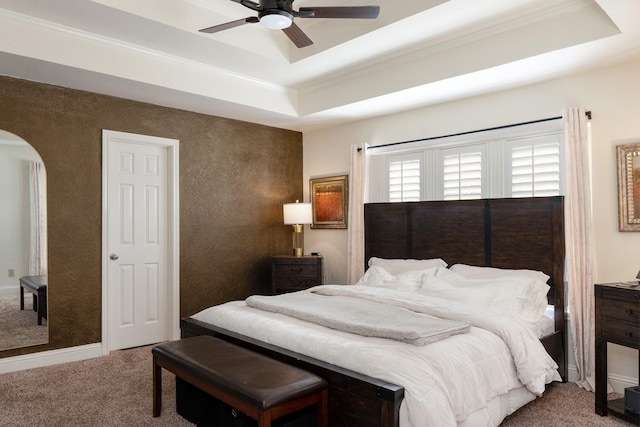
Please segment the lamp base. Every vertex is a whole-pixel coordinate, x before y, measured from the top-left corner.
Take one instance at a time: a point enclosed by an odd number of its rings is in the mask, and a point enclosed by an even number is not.
[[[293,255],[299,257],[303,255],[304,251],[304,242],[303,225],[299,224],[294,224],[296,225],[292,225],[292,229]]]

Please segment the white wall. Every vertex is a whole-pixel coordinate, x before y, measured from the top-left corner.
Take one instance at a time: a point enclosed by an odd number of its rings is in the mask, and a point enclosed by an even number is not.
[[[39,158],[31,147],[26,145],[10,145],[0,144],[0,206],[3,206],[0,210],[0,294],[18,293],[19,285],[18,278],[28,274],[28,258],[30,225],[29,208],[29,162]],[[9,278],[8,269],[14,269],[14,276]]]
[[[640,233],[618,231],[617,171],[615,145],[640,141],[640,59],[542,83],[396,114],[311,132],[304,133],[303,177],[306,182],[313,177],[346,173],[349,168],[349,148],[351,144],[367,143],[374,145],[455,133],[550,117],[560,116],[564,107],[582,106],[592,112],[594,230],[596,250],[596,282],[623,281],[633,279],[640,268]],[[346,283],[347,234],[345,230],[311,230],[305,229],[305,252],[318,251],[325,255],[327,283]],[[621,384],[638,382],[638,351],[611,345],[609,365],[610,374]],[[307,187],[304,201],[309,200]]]

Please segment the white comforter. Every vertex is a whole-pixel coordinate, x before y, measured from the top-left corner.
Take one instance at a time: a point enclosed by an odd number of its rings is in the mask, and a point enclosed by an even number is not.
[[[402,426],[435,426],[478,425],[497,426],[505,416],[543,392],[545,383],[560,379],[554,362],[544,349],[530,327],[524,323],[465,305],[407,292],[364,286],[324,285],[304,292],[334,293],[400,305],[410,305],[415,309],[446,318],[456,318],[468,321],[473,325],[469,333],[457,335],[425,346],[416,346],[387,339],[360,336],[331,329],[276,313],[268,312],[249,307],[242,300],[208,308],[192,317],[196,319],[398,385],[405,387],[405,395],[400,414]]]

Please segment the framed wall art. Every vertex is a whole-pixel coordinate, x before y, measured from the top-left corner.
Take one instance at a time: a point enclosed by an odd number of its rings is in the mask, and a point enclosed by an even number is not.
[[[348,175],[335,176],[310,179],[310,196],[312,204],[312,229],[347,229],[348,201]]]
[[[620,145],[616,147],[618,168],[618,190],[619,212],[619,231],[640,231],[640,143],[634,143],[636,144]]]

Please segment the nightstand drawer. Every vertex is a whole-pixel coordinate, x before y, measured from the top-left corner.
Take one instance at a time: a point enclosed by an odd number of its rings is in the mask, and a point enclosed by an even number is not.
[[[640,287],[634,288],[608,287],[600,285],[596,285],[596,291],[599,297],[603,298],[603,300],[612,300],[630,302],[636,302],[636,307],[640,306],[640,292],[637,291],[640,290]]]
[[[316,286],[320,284],[317,277],[295,277],[283,276],[277,278],[277,289],[280,291],[301,290]]]
[[[620,322],[609,322],[606,328],[602,332],[602,338],[614,343],[634,348],[640,348],[640,327],[636,325],[632,325]]]
[[[600,314],[611,322],[619,321],[623,323],[628,323],[634,325],[638,325],[640,322],[640,302],[619,300],[614,300],[600,299]]]
[[[317,278],[318,274],[318,264],[280,264],[276,263],[274,267],[275,267],[275,275],[280,278],[284,278],[287,276],[309,276]]]

